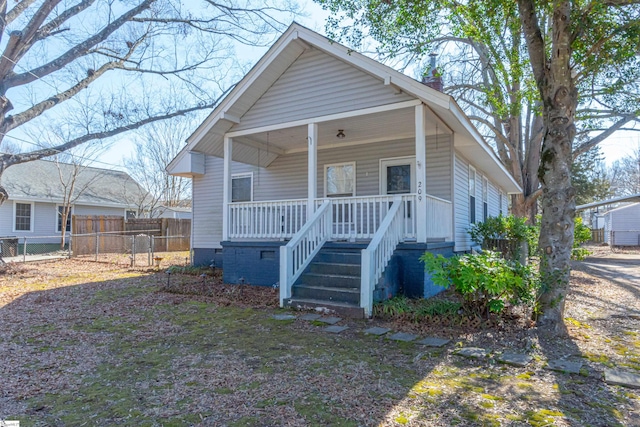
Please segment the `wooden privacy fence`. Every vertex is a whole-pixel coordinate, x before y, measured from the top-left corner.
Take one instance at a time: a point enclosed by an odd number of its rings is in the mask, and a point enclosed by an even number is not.
[[[591,232],[591,241],[595,243],[603,243],[604,241],[604,228],[600,228],[602,229],[592,229]]]
[[[124,217],[118,216],[92,215],[88,216],[72,215],[72,251],[74,255],[83,255],[101,253],[131,253],[132,251],[141,252],[143,248],[132,248],[132,244],[138,246],[138,240],[153,241],[153,252],[184,251],[190,249],[191,219],[151,218],[130,219],[125,221]],[[138,235],[153,236],[153,239],[131,239],[131,236],[138,236]]]

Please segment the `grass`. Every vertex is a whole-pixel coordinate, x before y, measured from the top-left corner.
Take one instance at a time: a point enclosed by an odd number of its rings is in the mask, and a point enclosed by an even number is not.
[[[0,375],[19,389],[0,389],[13,405],[8,419],[20,419],[21,426],[44,425],[227,425],[231,426],[294,425],[324,426],[471,425],[501,426],[515,421],[532,425],[552,425],[561,420],[563,424],[588,425],[594,416],[600,425],[617,425],[625,417],[625,408],[638,403],[637,395],[629,393],[608,401],[598,378],[574,378],[542,370],[542,361],[523,369],[463,359],[452,354],[452,348],[469,345],[463,335],[452,340],[460,344],[433,351],[412,343],[398,343],[361,334],[370,322],[349,320],[350,329],[341,335],[325,334],[314,323],[300,320],[276,321],[270,316],[282,310],[256,309],[217,304],[213,299],[158,292],[166,276],[133,271],[106,271],[88,279],[77,273],[62,288],[56,278],[39,281],[42,288],[32,296],[27,293],[0,309],[0,322],[20,313],[21,322],[7,322],[0,344],[12,348]],[[580,399],[581,411],[570,411],[575,402],[570,399]],[[34,302],[44,294],[48,296],[43,304]]]

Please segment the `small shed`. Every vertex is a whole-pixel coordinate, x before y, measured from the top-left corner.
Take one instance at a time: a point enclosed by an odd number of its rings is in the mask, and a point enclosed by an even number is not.
[[[640,203],[635,203],[611,210],[604,214],[605,242],[612,246],[640,246]]]

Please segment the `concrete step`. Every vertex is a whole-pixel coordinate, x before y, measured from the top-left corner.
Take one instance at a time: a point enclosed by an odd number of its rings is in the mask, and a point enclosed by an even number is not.
[[[293,298],[312,299],[330,302],[337,302],[344,303],[359,304],[360,296],[360,290],[356,288],[352,288],[316,286],[307,284],[299,284],[293,286],[292,291]]]
[[[361,254],[357,252],[341,252],[337,251],[321,250],[318,254],[314,259],[314,262],[329,263],[337,263],[346,264],[361,265]]]
[[[329,302],[321,300],[294,297],[289,299],[284,299],[284,306],[302,310],[313,310],[330,314],[335,314],[342,317],[359,319],[364,318],[364,309],[355,304],[347,303],[342,303],[334,301]]]
[[[315,262],[310,263],[310,272],[315,274],[330,275],[341,275],[359,277],[361,273],[361,269],[360,265],[353,264],[337,263]]]
[[[360,287],[361,280],[359,276],[351,275],[325,274],[313,273],[309,272],[302,275],[298,281],[298,283],[302,283],[313,286],[333,288],[337,287],[342,288],[348,288],[359,289]]]

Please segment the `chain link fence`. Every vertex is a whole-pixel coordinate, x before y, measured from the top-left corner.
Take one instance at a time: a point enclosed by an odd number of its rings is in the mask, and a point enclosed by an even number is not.
[[[5,262],[24,262],[34,260],[41,260],[67,258],[71,256],[68,235],[63,243],[60,235],[55,236],[20,236],[0,237],[0,258]]]
[[[93,260],[97,262],[106,262],[134,267],[145,266],[159,266],[161,261],[166,258],[176,258],[176,256],[169,256],[165,253],[174,252],[186,252],[186,263],[189,262],[190,236],[153,236],[159,230],[148,230],[134,235],[117,233],[96,233],[72,235],[72,257]],[[178,256],[179,261],[182,257]]]
[[[166,265],[167,263],[180,264],[188,264],[190,260],[190,236],[153,236],[160,230],[147,230],[143,232],[139,231],[134,234],[124,234],[120,232],[111,232],[67,235],[63,244],[60,236],[20,236],[0,237],[0,260],[7,262],[22,262],[48,260],[66,258],[75,258],[99,262],[104,262],[133,267]]]

